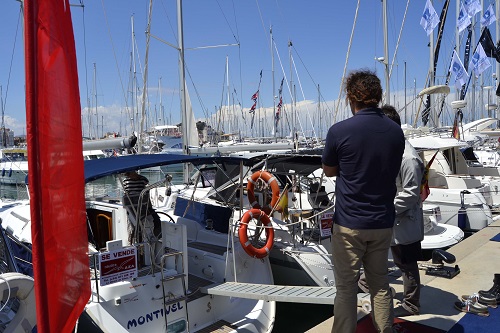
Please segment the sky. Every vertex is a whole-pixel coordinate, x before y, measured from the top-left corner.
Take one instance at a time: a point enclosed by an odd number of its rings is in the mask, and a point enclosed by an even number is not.
[[[300,110],[304,129],[324,133],[332,123],[350,115],[340,91],[346,61],[346,72],[364,67],[376,71],[386,91],[385,66],[374,58],[384,57],[384,44],[382,20],[382,2],[378,0],[362,0],[358,1],[250,0],[184,0],[182,10],[187,84],[196,120],[206,121],[213,127],[229,132],[243,128],[252,135],[271,135],[273,108],[278,102],[280,81],[284,78],[283,99],[286,111]],[[177,0],[153,0],[149,48],[146,43],[149,0],[71,0],[79,78],[83,136],[90,136],[110,132],[128,135],[139,128],[147,49],[147,119],[144,126],[149,128],[155,125],[180,123],[178,51],[173,46],[177,45]],[[400,109],[425,87],[429,63],[429,38],[419,23],[426,1],[395,1],[388,0],[389,63],[393,63],[389,87],[391,101]],[[4,108],[4,124],[18,135],[25,133],[24,60],[20,3],[15,0],[3,0],[0,15],[0,83]],[[456,1],[452,0],[440,54],[436,83],[443,84],[455,42],[456,23],[455,12]],[[258,89],[259,97],[253,126],[248,111],[254,102],[250,99]],[[403,122],[411,122],[419,103],[413,102],[403,115]],[[484,73],[483,85],[492,85],[491,71]],[[445,0],[433,0],[438,16]],[[220,107],[225,110],[220,117],[214,116]],[[293,94],[297,105],[290,106]],[[493,24],[490,28],[496,41]],[[132,37],[132,19],[135,33]],[[229,114],[235,115],[229,123]],[[242,109],[231,107],[240,104]],[[342,103],[335,102],[340,96]]]

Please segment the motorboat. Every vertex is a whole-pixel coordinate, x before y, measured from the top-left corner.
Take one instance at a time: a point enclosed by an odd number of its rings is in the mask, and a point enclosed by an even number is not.
[[[410,136],[408,140],[422,156],[425,165],[429,165],[429,173],[428,178],[430,193],[425,202],[439,206],[441,211],[442,223],[458,226],[458,214],[461,209],[465,212],[467,217],[463,229],[467,231],[474,232],[480,230],[493,222],[493,214],[491,209],[498,199],[491,190],[490,180],[486,180],[480,177],[471,176],[468,172],[467,166],[460,149],[468,144],[449,137],[442,137],[438,134],[428,133],[422,136]]]
[[[445,223],[440,223],[442,219],[440,207],[437,205],[425,203],[423,204],[424,224],[424,238],[421,244],[422,249],[425,250],[446,249],[456,244],[464,239],[464,231],[457,226]]]

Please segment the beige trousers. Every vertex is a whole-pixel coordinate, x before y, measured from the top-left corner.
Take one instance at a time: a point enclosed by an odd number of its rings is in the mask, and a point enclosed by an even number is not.
[[[355,333],[357,324],[357,298],[358,282],[361,265],[363,265],[368,285],[370,289],[372,308],[372,315],[375,327],[379,332],[388,333],[392,332],[393,316],[393,302],[388,280],[388,253],[391,241],[392,229],[352,229],[334,224],[332,239],[332,254],[337,292],[334,307],[334,323],[331,332],[338,333]]]

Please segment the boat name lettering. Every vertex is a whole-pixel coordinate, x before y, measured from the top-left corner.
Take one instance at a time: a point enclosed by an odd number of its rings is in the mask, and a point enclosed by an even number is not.
[[[164,317],[164,309],[163,308],[140,316],[139,317],[128,320],[127,329],[139,326],[153,321],[160,318]],[[183,309],[183,304],[182,306],[180,302],[176,302],[178,303],[167,306],[165,310],[166,315],[172,312],[172,313]]]

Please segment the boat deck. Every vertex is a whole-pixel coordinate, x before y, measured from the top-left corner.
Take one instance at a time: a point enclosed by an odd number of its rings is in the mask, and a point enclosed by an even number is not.
[[[404,319],[446,331],[450,330],[466,313],[460,312],[454,308],[454,302],[458,301],[462,295],[475,293],[481,290],[488,290],[493,284],[494,274],[500,273],[500,242],[489,240],[500,233],[500,221],[494,221],[493,223],[447,250],[456,257],[456,263],[444,265],[449,266],[459,265],[460,273],[451,279],[426,275],[425,271],[421,271],[421,315],[404,317]],[[313,333],[331,332],[334,316],[307,331]],[[396,290],[396,298],[400,299],[403,291],[402,277],[390,274],[391,284]],[[358,320],[367,315],[363,308],[358,308]]]

